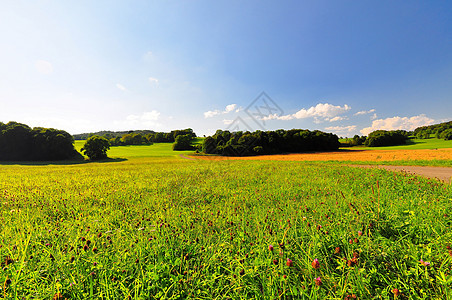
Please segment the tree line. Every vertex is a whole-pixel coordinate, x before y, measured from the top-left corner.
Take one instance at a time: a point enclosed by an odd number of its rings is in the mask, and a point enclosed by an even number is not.
[[[401,145],[405,144],[409,137],[410,133],[404,130],[396,130],[390,131],[382,130],[378,130],[370,133],[367,137],[364,143],[365,146],[370,147],[392,146],[397,145]]]
[[[78,153],[74,147],[74,139],[70,134],[65,131],[56,129],[39,127],[31,128],[27,125],[16,122],[9,122],[6,124],[0,122],[0,160],[15,161],[34,161],[57,160],[62,160],[75,157]]]
[[[111,132],[113,131],[103,131],[96,133],[82,134],[73,136],[76,139],[86,136],[86,139],[93,136],[100,136],[106,138],[109,142],[111,146],[141,145],[150,145],[154,143],[175,143],[177,136],[188,135],[191,139],[195,139],[196,135],[191,128],[187,128],[189,129],[174,130],[170,132],[157,132],[146,130]]]
[[[416,138],[423,139],[427,139],[431,137],[431,135],[433,135],[437,138],[447,140],[452,140],[452,121],[448,121],[448,122],[441,123],[428,126],[424,126],[416,128],[413,133]]]
[[[292,153],[314,151],[330,151],[337,150],[340,145],[337,135],[316,130],[312,131],[299,129],[286,130],[280,129],[275,131],[269,131],[241,132],[243,131],[233,132],[219,130],[212,136],[207,137],[204,141],[202,147],[202,152],[209,154],[217,154],[227,156],[243,156],[269,154]]]

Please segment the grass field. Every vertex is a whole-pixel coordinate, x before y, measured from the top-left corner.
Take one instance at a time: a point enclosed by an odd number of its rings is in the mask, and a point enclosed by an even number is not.
[[[177,156],[181,154],[192,154],[194,151],[172,151],[172,143],[156,143],[152,145],[130,146],[112,146],[108,152],[108,156],[112,158],[121,158],[144,157],[168,157]],[[75,140],[75,147],[78,152],[84,146],[85,141]]]
[[[452,186],[414,176],[373,169],[356,169],[334,164],[275,161],[207,161],[182,159],[169,150],[169,145],[156,144],[151,146],[115,147],[108,154],[126,159],[109,162],[68,165],[0,165],[1,229],[0,254],[2,270],[0,295],[7,299],[49,299],[60,295],[69,299],[277,299],[343,299],[354,294],[361,299],[393,299],[397,293],[400,299],[445,299],[452,296],[452,229]]]
[[[435,149],[452,148],[452,140],[447,141],[442,139],[431,138],[429,139],[409,139],[406,145],[393,146],[379,147],[369,147],[359,146],[353,147],[353,149],[370,150],[407,150],[430,149]],[[349,148],[342,148],[345,149],[351,149]],[[341,140],[344,141],[346,140]]]

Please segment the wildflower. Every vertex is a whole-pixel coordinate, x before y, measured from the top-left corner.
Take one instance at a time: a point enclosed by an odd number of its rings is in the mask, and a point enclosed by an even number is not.
[[[283,275],[283,278],[286,279],[287,277],[287,275]]]
[[[62,300],[63,298],[62,294],[61,293],[57,293],[53,296],[52,300],[60,300],[61,299]]]
[[[358,231],[358,236],[362,236],[363,234],[363,232],[362,231]]]
[[[319,269],[320,268],[320,264],[317,258],[315,259],[314,259],[312,263],[311,262],[311,266],[315,269]]]
[[[341,250],[339,246],[335,248],[334,254],[339,254]]]
[[[292,267],[293,265],[293,261],[292,260],[288,258],[286,264],[288,267]]]
[[[392,292],[394,295],[396,297],[400,295],[400,291],[398,289],[394,288],[393,290],[392,288]]]
[[[428,267],[426,266],[430,266],[430,262],[426,262],[421,259],[420,258],[420,263],[425,266]]]
[[[278,265],[278,260],[276,259],[274,259],[273,262],[274,265]]]
[[[87,251],[89,247],[86,243],[83,248],[86,252]]]
[[[268,247],[269,251],[273,251],[274,249],[273,245],[270,244]]]
[[[322,285],[322,281],[320,277],[316,277],[318,278],[314,278],[315,282],[315,283],[317,286],[321,286]]]
[[[347,266],[352,267],[356,265],[357,263],[357,259],[358,258],[354,257],[352,259],[347,261]]]

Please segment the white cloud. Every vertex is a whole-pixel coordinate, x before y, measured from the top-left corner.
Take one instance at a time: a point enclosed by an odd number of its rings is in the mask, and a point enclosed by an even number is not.
[[[49,61],[43,60],[38,60],[37,62],[36,60],[35,66],[37,70],[39,73],[47,75],[52,73],[53,71],[53,66]]]
[[[358,112],[354,114],[354,116],[363,115],[373,113],[376,111],[375,109],[371,109],[367,111],[358,111]]]
[[[338,121],[347,120],[348,118],[340,116],[335,116],[337,117],[334,117],[328,120],[330,122],[334,122]]]
[[[223,120],[223,124],[228,125],[232,124],[234,121],[235,120],[231,120],[225,119]]]
[[[236,107],[238,105],[234,104],[229,104],[231,105],[227,105],[225,109],[225,113],[227,113],[233,111]]]
[[[363,135],[367,135],[372,132],[376,130],[405,130],[412,131],[418,127],[425,126],[433,124],[436,121],[427,117],[423,114],[411,117],[400,117],[398,116],[390,118],[373,120],[371,127],[364,128],[360,131]]]
[[[149,77],[148,79],[151,84],[155,86],[158,86],[159,85],[159,81],[158,79],[153,77]]]
[[[158,128],[162,126],[158,121],[160,118],[160,112],[156,111],[157,110],[153,110],[149,112],[144,112],[141,114],[136,115],[134,114],[128,115],[124,121],[118,121],[114,124],[123,127],[121,128],[134,129],[147,129]]]
[[[347,132],[347,133],[355,131],[357,128],[357,126],[355,125],[351,125],[349,126],[338,126],[326,127],[325,130],[328,130],[333,132],[336,133],[336,132],[343,133]]]
[[[118,83],[116,85],[117,88],[123,91],[127,91],[127,90],[122,84]]]
[[[346,104],[343,106],[337,106],[327,103],[320,103],[315,106],[313,106],[308,109],[302,109],[293,114],[289,115],[278,116],[275,114],[264,117],[262,120],[270,120],[274,119],[283,120],[302,119],[309,118],[314,118],[315,122],[319,123],[323,121],[328,121],[332,122],[347,119],[344,117],[340,117],[339,115],[343,114],[352,108]]]
[[[371,120],[374,120],[378,118],[377,114],[375,113],[371,116]]]
[[[226,106],[224,111],[217,110],[204,112],[204,117],[207,118],[213,117],[217,115],[230,113],[231,112],[235,110],[235,112],[239,112],[240,110],[241,109],[236,107],[238,106],[235,104],[230,104]]]

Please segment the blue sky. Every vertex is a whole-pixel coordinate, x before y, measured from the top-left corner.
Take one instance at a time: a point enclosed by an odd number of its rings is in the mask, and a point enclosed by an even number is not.
[[[56,127],[74,134],[102,130],[151,129],[161,131],[191,127],[200,135],[211,134],[218,129],[285,129],[296,128],[317,129],[345,136],[366,134],[375,129],[408,129],[452,119],[452,1],[168,1],[53,1],[49,0],[21,1],[2,1],[0,12],[0,121],[7,122],[13,120],[35,126]]]

